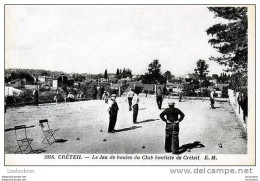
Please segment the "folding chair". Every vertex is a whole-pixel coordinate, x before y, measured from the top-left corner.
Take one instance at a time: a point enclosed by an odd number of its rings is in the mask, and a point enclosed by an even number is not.
[[[45,137],[42,142],[42,144],[45,140],[49,145],[52,145],[56,140],[54,136],[54,134],[58,131],[60,130],[58,129],[50,129],[50,127],[48,123],[48,120],[46,119],[42,120],[39,120],[39,124],[44,134],[44,138]]]
[[[27,137],[26,127],[27,128],[29,128],[25,126],[27,125],[18,125],[20,126],[15,126],[14,128],[15,132],[16,140],[18,144],[18,148],[17,149],[14,153],[26,153],[24,152],[28,149],[30,149],[30,151],[28,153],[32,152],[33,150],[31,146],[31,144],[33,140],[33,139]]]

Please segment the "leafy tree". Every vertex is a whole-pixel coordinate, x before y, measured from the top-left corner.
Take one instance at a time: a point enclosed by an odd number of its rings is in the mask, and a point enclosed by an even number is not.
[[[17,79],[27,79],[25,80],[29,83],[34,83],[34,78],[29,74],[24,72],[20,72],[18,73],[12,72],[10,78],[9,76],[6,80],[7,82]]]
[[[166,83],[166,79],[161,73],[161,63],[160,65],[159,60],[155,59],[157,60],[155,60],[149,64],[148,68],[148,72],[141,76],[140,79],[141,79],[143,83],[152,84],[158,84],[158,83],[162,84]]]
[[[204,80],[209,71],[208,70],[208,64],[206,64],[205,60],[203,60],[199,59],[197,62],[197,67],[198,68],[194,69],[195,73],[200,79]]]
[[[125,78],[129,77],[132,78],[132,70],[124,68],[122,72],[121,68],[120,71],[118,68],[117,71],[116,76],[118,79]]]
[[[248,54],[248,26],[247,7],[209,7],[208,9],[215,14],[215,17],[223,18],[223,19],[227,20],[227,23],[219,23],[214,25],[206,30],[207,34],[213,36],[209,41],[210,44],[220,52],[223,55],[219,57],[212,57],[209,59],[216,61],[220,64],[228,67],[226,71],[232,72],[234,74],[233,78],[232,83],[234,89],[243,86],[247,85],[247,76]]]
[[[166,80],[171,81],[172,80],[174,76],[172,75],[170,71],[167,70],[164,74],[164,78],[165,76]]]
[[[212,74],[212,79],[214,79],[218,80],[219,77],[218,74]]]
[[[41,76],[49,76],[49,73],[46,71],[45,71],[41,73]]]

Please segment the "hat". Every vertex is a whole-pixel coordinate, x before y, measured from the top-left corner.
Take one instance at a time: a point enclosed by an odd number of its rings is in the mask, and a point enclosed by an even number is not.
[[[116,94],[112,94],[111,97],[116,97]]]
[[[175,105],[175,102],[169,102],[168,105],[170,106]]]

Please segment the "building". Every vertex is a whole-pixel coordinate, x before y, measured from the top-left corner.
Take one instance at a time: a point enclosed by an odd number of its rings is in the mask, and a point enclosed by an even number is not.
[[[8,81],[8,86],[12,87],[17,88],[21,87],[26,81],[22,79],[17,79],[13,80],[9,82]]]
[[[23,92],[22,91],[22,90],[17,89],[13,87],[7,86],[5,86],[5,96],[9,96],[18,95]]]
[[[62,75],[58,75],[60,76],[54,78],[53,81],[53,86],[52,84],[53,88],[63,87],[61,86],[66,85],[68,84],[68,77],[63,74]]]
[[[44,83],[46,80],[46,76],[39,76],[38,78],[38,82],[39,81]]]
[[[212,79],[208,81],[214,85],[218,84],[217,83],[217,79]]]
[[[230,86],[229,85],[229,83],[217,83],[214,87],[218,88],[221,92],[222,91],[224,87]]]
[[[174,94],[179,94],[181,91],[183,87],[182,84],[172,83],[168,83],[167,82],[166,87],[169,92],[169,93]]]

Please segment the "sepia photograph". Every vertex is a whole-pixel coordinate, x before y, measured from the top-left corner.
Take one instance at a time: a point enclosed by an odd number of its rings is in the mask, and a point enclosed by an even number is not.
[[[6,4],[4,8],[4,50],[5,56],[4,73],[4,143],[5,165],[104,165],[131,165],[135,164],[146,165],[255,165],[255,5],[249,5],[88,5],[68,5]]]

